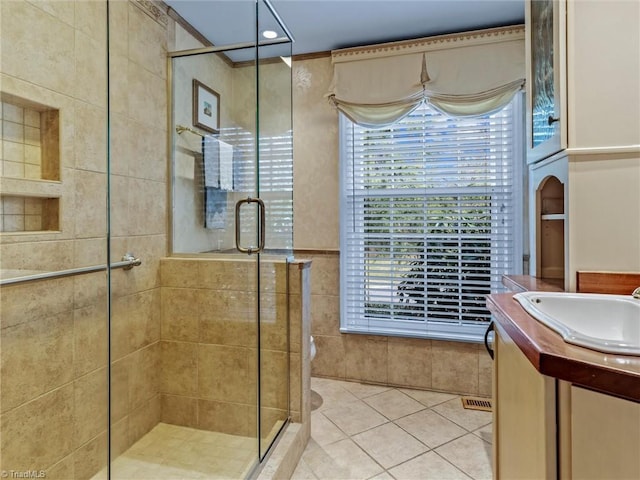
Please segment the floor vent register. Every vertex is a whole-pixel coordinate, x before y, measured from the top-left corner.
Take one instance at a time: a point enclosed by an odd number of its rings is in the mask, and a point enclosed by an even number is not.
[[[478,410],[490,412],[492,411],[491,399],[479,397],[463,396],[465,397],[461,397],[462,403],[464,408],[467,409]]]

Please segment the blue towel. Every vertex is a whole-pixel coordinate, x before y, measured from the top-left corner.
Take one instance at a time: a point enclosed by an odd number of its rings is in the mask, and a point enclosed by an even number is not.
[[[205,197],[205,228],[210,229],[218,229],[225,228],[226,224],[227,210],[227,192],[217,188],[205,187],[204,191]]]

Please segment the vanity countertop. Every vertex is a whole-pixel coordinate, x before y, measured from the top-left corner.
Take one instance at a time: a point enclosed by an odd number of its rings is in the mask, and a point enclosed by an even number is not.
[[[513,297],[514,293],[491,294],[487,300],[487,306],[494,316],[494,321],[516,344],[536,369],[542,374],[570,382],[590,389],[628,399],[640,403],[640,356],[618,355],[600,352],[566,343],[561,336],[539,322],[527,313]]]
[[[560,292],[564,291],[564,281],[559,279],[544,279],[526,275],[506,275],[502,277],[502,284],[511,291],[516,292],[532,291],[555,292]]]

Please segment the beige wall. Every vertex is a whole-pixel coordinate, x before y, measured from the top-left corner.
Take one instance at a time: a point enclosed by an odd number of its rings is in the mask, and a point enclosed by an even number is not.
[[[328,91],[332,76],[332,68],[330,56],[323,58],[293,62],[293,99],[294,113],[293,117],[294,133],[294,249],[322,249],[335,250],[339,249],[338,130],[338,111],[331,107],[325,96]]]
[[[172,170],[173,175],[172,198],[174,208],[172,250],[177,253],[205,252],[218,249],[222,250],[233,248],[233,228],[219,229],[205,229],[203,225],[204,207],[204,196],[201,183],[202,140],[200,136],[187,132],[178,135],[171,131],[175,143],[172,154]],[[172,101],[173,119],[174,124],[192,127],[192,80],[195,78],[220,94],[220,125],[226,129],[237,126],[234,116],[234,96],[236,77],[234,68],[223,60],[222,56],[217,54],[204,55],[173,59],[172,64],[172,85],[174,97]],[[180,26],[176,25],[172,50],[178,51],[202,46]],[[227,217],[231,218],[233,214],[232,209],[227,208]],[[230,142],[221,135],[220,139]]]
[[[159,120],[166,117],[166,15],[155,16],[148,3],[118,1],[110,3],[111,157],[111,226],[113,262],[129,250],[143,259],[142,267],[112,272],[112,319],[113,437],[112,451],[116,456],[152,428],[160,419],[159,373],[160,349],[160,294],[158,278],[159,259],[166,254],[166,123]],[[1,3],[2,58],[0,90],[5,98],[41,109],[57,109],[60,121],[60,182],[33,182],[2,178],[3,193],[60,196],[60,231],[0,235],[1,268],[48,271],[106,263],[107,116],[106,6],[104,2],[39,2],[13,1]],[[47,478],[88,479],[107,462],[107,276],[103,272],[1,288],[2,325],[1,392],[2,469],[11,470],[46,470]]]
[[[311,329],[317,348],[317,355],[312,364],[312,375],[348,380],[454,392],[487,395],[491,394],[491,362],[482,345],[381,336],[372,336],[340,333],[339,242],[339,150],[338,113],[329,103],[326,97],[332,77],[332,60],[328,57],[293,62],[294,134],[294,246],[303,255],[307,249],[312,260],[311,279]]]

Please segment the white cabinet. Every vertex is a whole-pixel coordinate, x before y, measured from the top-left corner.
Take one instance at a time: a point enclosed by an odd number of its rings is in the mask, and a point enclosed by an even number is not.
[[[527,92],[527,160],[532,163],[548,157],[566,148],[567,143],[566,100],[566,36],[565,5],[564,1],[555,0],[527,0],[525,13],[526,33],[525,37]]]
[[[635,269],[640,257],[635,253],[640,227],[637,217],[615,213],[623,205],[637,205],[638,177],[640,166],[640,20],[640,2],[624,0],[591,1],[587,0],[526,0],[527,128],[527,160],[529,167],[530,274],[549,279],[564,276],[566,290],[575,289],[575,274],[577,270]],[[556,176],[565,189],[563,217],[546,217],[540,203],[539,189],[550,175]],[[550,245],[564,245],[563,252],[553,246],[551,257],[541,252],[550,250],[543,240],[551,240]],[[616,180],[615,173],[625,170],[622,183]]]
[[[494,344],[493,415],[494,479],[529,479],[624,480],[640,478],[640,403],[635,402],[592,391],[539,373],[519,348],[500,326],[496,325]]]
[[[494,341],[493,415],[494,479],[544,479],[551,480],[556,478],[555,382],[553,378],[539,374],[513,341],[497,326]]]
[[[572,385],[570,392],[570,424],[571,450],[570,455],[571,477],[578,479],[640,479],[640,404],[580,388]]]
[[[628,151],[640,148],[640,45],[640,2],[621,0],[599,1],[573,0],[527,0],[525,9],[527,72],[527,161],[534,163],[565,149],[579,153],[595,150],[602,152]]]

